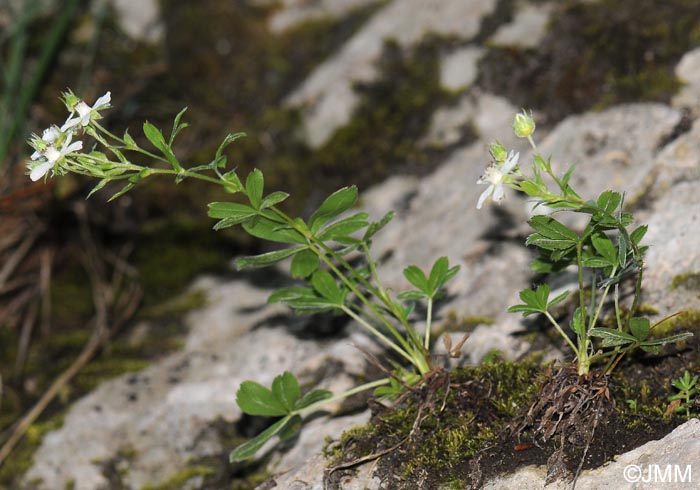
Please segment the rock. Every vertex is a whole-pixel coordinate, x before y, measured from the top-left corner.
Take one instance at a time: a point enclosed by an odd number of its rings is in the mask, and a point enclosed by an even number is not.
[[[274,376],[286,370],[299,373],[302,384],[331,363],[339,363],[347,374],[364,367],[363,355],[350,343],[360,344],[371,351],[377,347],[361,333],[354,333],[345,341],[320,341],[302,340],[290,334],[278,321],[265,325],[274,314],[287,309],[267,307],[265,301],[270,291],[258,289],[241,280],[225,283],[204,278],[196,287],[210,291],[208,308],[188,314],[187,323],[192,327],[183,349],[140,372],[125,375],[107,382],[72,406],[61,428],[47,435],[35,455],[33,466],[24,481],[41,480],[34,488],[41,490],[63,490],[68,482],[74,480],[74,490],[95,490],[108,487],[100,465],[124,451],[132,452],[133,458],[122,476],[124,488],[136,489],[163,481],[182,469],[188,460],[233,449],[223,447],[212,425],[217,418],[232,423],[242,415],[235,402],[235,393],[243,380],[252,379],[269,386]],[[351,387],[353,382],[346,376],[321,383],[340,392]]]
[[[676,429],[661,440],[651,441],[631,451],[620,456],[614,461],[599,468],[582,472],[576,483],[576,488],[590,490],[650,490],[660,488],[672,490],[683,490],[694,487],[700,472],[700,420],[692,419]],[[482,490],[509,490],[513,488],[559,490],[569,489],[571,484],[562,480],[545,486],[546,472],[544,468],[527,467],[517,471],[513,474],[495,479],[485,484]]]
[[[116,14],[119,24],[126,34],[136,40],[154,43],[161,41],[164,36],[164,27],[161,19],[159,3],[155,0],[109,0]]]
[[[647,189],[646,177],[655,165],[655,155],[659,148],[681,120],[682,115],[680,111],[661,104],[631,104],[611,108],[601,112],[569,117],[560,123],[538,146],[542,156],[551,157],[555,172],[562,174],[571,163],[577,166],[571,181],[572,186],[585,199],[595,199],[602,190],[610,189],[626,193],[628,201]]]
[[[512,22],[502,25],[498,29],[489,40],[490,43],[500,46],[516,46],[526,48],[535,48],[540,44],[546,33],[549,18],[553,5],[548,3],[534,5],[528,2],[519,2]]]
[[[373,81],[378,73],[375,65],[381,54],[385,39],[392,39],[404,47],[416,44],[427,32],[469,39],[478,33],[481,19],[493,11],[496,4],[496,0],[475,0],[468,2],[460,0],[402,0],[392,2],[378,12],[341,48],[340,52],[318,67],[286,100],[286,105],[303,107],[307,141],[314,147],[320,146],[332,135],[334,131],[348,122],[359,99],[352,88],[354,83]]]
[[[475,46],[467,46],[456,50],[444,56],[441,61],[440,79],[442,86],[450,90],[460,90],[469,87],[476,79],[478,73],[477,64],[483,55],[485,49]]]
[[[319,0],[311,2],[307,0],[284,0],[281,2],[275,2],[276,6],[282,6],[270,17],[269,24],[271,31],[276,33],[280,33],[304,22],[327,17],[338,18],[354,10],[364,6],[376,3],[377,0]],[[263,4],[269,4],[274,3],[267,0],[257,0],[256,3]]]
[[[681,182],[669,189],[662,198],[655,202],[648,221],[649,229],[643,243],[651,245],[647,253],[643,294],[644,301],[659,310],[659,318],[684,309],[698,309],[700,292],[697,288],[683,286],[675,287],[673,279],[690,274],[700,274],[700,255],[698,251],[697,231],[700,227],[700,203],[697,198],[700,192],[700,179],[689,182]]]
[[[676,67],[675,73],[679,80],[685,84],[681,89],[679,93],[674,96],[671,103],[675,107],[685,107],[690,109],[694,117],[700,116],[700,46],[684,55]]]

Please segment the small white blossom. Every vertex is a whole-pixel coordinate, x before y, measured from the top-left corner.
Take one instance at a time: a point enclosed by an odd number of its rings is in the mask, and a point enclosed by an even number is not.
[[[496,202],[502,201],[505,196],[505,182],[510,173],[517,165],[519,157],[519,153],[514,153],[512,150],[501,166],[497,163],[491,164],[486,170],[484,175],[477,180],[477,184],[489,184],[489,186],[479,197],[477,205],[477,209],[481,209],[485,201],[490,197]]]
[[[49,171],[54,169],[59,160],[73,152],[78,151],[82,149],[82,142],[79,141],[71,144],[72,134],[68,133],[61,149],[59,150],[52,146],[47,147],[40,157],[41,159],[39,163],[30,170],[30,178],[32,181],[36,181],[45,176]]]
[[[51,145],[61,136],[61,132],[57,126],[53,125],[48,128],[44,130],[42,136],[41,140],[43,143],[43,148],[36,148],[36,150],[31,156],[31,160],[38,160],[43,154],[46,148],[46,146]]]
[[[84,127],[88,125],[91,118],[99,117],[98,111],[109,107],[111,100],[111,92],[108,92],[99,98],[97,100],[92,106],[87,105],[84,101],[80,101],[74,106],[73,111],[69,117],[60,129],[63,132],[79,124]],[[70,117],[77,111],[78,115],[75,117]]]

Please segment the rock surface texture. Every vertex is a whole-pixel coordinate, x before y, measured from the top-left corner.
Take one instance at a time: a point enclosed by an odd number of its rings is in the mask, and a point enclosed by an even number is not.
[[[520,318],[504,311],[517,301],[517,292],[534,281],[528,266],[533,253],[522,245],[530,208],[523,198],[510,194],[502,206],[478,211],[475,204],[484,187],[475,185],[488,162],[487,144],[496,139],[521,153],[521,162],[531,159],[528,143],[510,135],[511,116],[520,109],[506,99],[474,87],[484,46],[474,42],[483,22],[497,7],[497,0],[393,0],[382,6],[336,53],[325,60],[286,98],[286,105],[302,108],[304,131],[310,146],[319,146],[349,121],[359,99],[352,84],[376,79],[384,41],[390,38],[406,49],[430,33],[456,39],[455,47],[441,58],[441,79],[445,88],[455,91],[453,103],[437,110],[423,144],[450,147],[433,173],[421,178],[398,175],[361,194],[362,207],[375,218],[394,208],[397,218],[376,238],[376,257],[382,257],[381,272],[388,286],[398,291],[409,286],[401,272],[408,263],[425,268],[443,254],[462,269],[449,286],[448,299],[439,311],[438,323],[450,312],[458,318],[479,317],[491,320],[477,325],[464,349],[464,362],[479,362],[491,349],[499,349],[506,358],[515,359],[529,351]],[[367,365],[356,345],[374,352],[378,347],[354,324],[343,335],[312,339],[303,333],[317,321],[292,317],[284,308],[265,305],[270,290],[252,286],[248,281],[203,278],[191,287],[206,292],[209,305],[186,318],[191,330],[182,349],[145,370],[109,381],[72,406],[62,427],[46,436],[24,481],[39,490],[64,490],[71,481],[73,490],[140,489],[166,481],[191,460],[231,450],[214,427],[217,420],[231,425],[242,418],[234,396],[241,382],[250,378],[267,385],[283,370],[293,371],[309,387],[329,388],[338,392],[353,386]],[[572,162],[579,166],[572,185],[584,196],[591,196],[605,188],[623,191],[639,217],[650,224],[646,242],[653,244],[648,254],[644,301],[659,309],[659,317],[682,308],[699,308],[698,289],[672,287],[675,276],[700,270],[700,123],[700,52],[699,47],[682,58],[676,74],[688,83],[670,105],[655,103],[631,104],[568,117],[552,128],[537,129],[541,153],[552,156],[559,172]],[[691,420],[661,440],[650,442],[597,469],[580,474],[578,489],[681,489],[698,487],[625,481],[625,468],[634,464],[647,471],[648,465],[691,465],[693,481],[700,480],[700,421]],[[274,476],[263,488],[322,490],[325,461],[321,452],[327,437],[338,439],[343,431],[368,420],[369,412],[334,417],[324,414],[314,418],[289,450],[280,454],[272,450],[268,471]],[[341,16],[371,2],[322,0],[317,2],[285,0],[270,21],[272,31],[282,31],[307,19],[328,15]],[[514,44],[520,39],[539,40],[552,8],[521,2],[516,13],[491,30],[493,43]],[[487,483],[485,489],[567,488],[563,482],[544,487],[544,469],[531,466]],[[128,452],[131,458],[118,487],[105,474],[103,465]],[[367,465],[356,476],[340,486],[345,489],[380,488]],[[460,144],[467,127],[478,134],[476,141]],[[679,131],[684,117],[691,122]],[[553,347],[548,356],[561,355]]]

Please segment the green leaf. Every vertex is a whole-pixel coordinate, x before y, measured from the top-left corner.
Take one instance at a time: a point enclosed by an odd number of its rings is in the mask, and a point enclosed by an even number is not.
[[[111,179],[107,178],[100,180],[97,185],[95,185],[89,193],[86,199],[88,199],[96,192],[102,189]]]
[[[213,202],[208,205],[208,216],[212,218],[222,219],[223,218],[235,218],[244,217],[248,218],[257,214],[256,210],[247,205],[231,202]]]
[[[256,216],[254,220],[244,223],[243,227],[246,232],[255,237],[271,241],[294,244],[306,244],[306,239],[298,232],[288,225],[283,225],[265,216]]]
[[[569,291],[565,291],[557,296],[547,304],[547,309],[549,309],[559,303],[563,301],[569,296],[570,292]]]
[[[302,418],[298,415],[293,415],[290,419],[284,426],[280,431],[278,435],[281,441],[285,441],[290,439],[296,435],[299,431],[301,427],[302,423]]]
[[[278,421],[260,434],[259,435],[234,449],[229,456],[230,463],[240,462],[250,458],[270,439],[283,429],[286,424],[292,419],[292,415],[288,415]]]
[[[238,192],[243,190],[243,186],[235,170],[230,171],[225,173],[220,177],[224,181],[225,181],[227,185],[224,189],[228,192]]]
[[[351,208],[357,202],[358,192],[355,186],[342,188],[330,195],[312,215],[309,220],[309,227],[313,233],[318,232],[320,228],[332,218]]]
[[[650,331],[650,322],[648,318],[639,317],[635,317],[630,319],[630,330],[633,336],[639,341],[643,341],[647,339],[649,335]]]
[[[575,244],[569,240],[552,239],[543,236],[537,233],[528,236],[526,240],[526,245],[534,245],[545,250],[552,251],[558,250],[565,254],[575,246]]]
[[[305,395],[297,402],[295,406],[295,410],[301,410],[311,405],[330,398],[334,395],[328,390],[322,389],[318,389],[310,392]]]
[[[235,260],[235,265],[239,271],[240,270],[250,267],[263,267],[271,265],[287,258],[302,251],[307,249],[307,245],[303,245],[280,250],[253,256],[240,257]]]
[[[311,288],[303,287],[288,287],[286,288],[282,288],[272,293],[268,298],[267,302],[270,304],[280,302],[285,302],[301,298],[317,298],[314,292]]]
[[[403,270],[403,274],[408,281],[419,290],[429,296],[429,287],[428,280],[424,273],[421,269],[414,265],[410,265]]]
[[[634,336],[615,329],[605,328],[593,328],[589,330],[589,336],[602,338],[602,343],[603,347],[609,347],[639,342]]]
[[[257,382],[251,381],[244,381],[237,392],[236,397],[236,402],[243,412],[250,415],[273,416],[285,416],[289,411],[278,398],[273,395],[272,391]]]
[[[571,328],[579,337],[583,337],[585,333],[585,326],[582,311],[580,307],[577,307],[570,323]]]
[[[260,205],[260,209],[265,209],[280,203],[287,199],[289,196],[289,194],[284,192],[279,191],[275,191],[267,196],[263,199]]]
[[[404,300],[416,300],[426,298],[429,296],[425,293],[420,291],[413,290],[409,290],[411,291],[406,291],[402,292],[397,295],[397,299]]]
[[[597,206],[607,214],[613,214],[620,204],[622,200],[622,197],[620,193],[613,191],[605,191],[598,197],[597,202]]]
[[[363,241],[369,241],[373,236],[390,222],[393,218],[395,214],[393,211],[389,211],[377,222],[371,222],[363,237]]]
[[[615,246],[611,240],[603,233],[596,233],[591,236],[591,241],[594,248],[602,257],[612,265],[618,265],[618,254]]]
[[[133,138],[128,132],[128,130],[125,130],[123,138],[126,148],[131,149],[139,147]]]
[[[224,139],[218,148],[216,152],[214,161],[218,161],[221,159],[223,152],[228,145],[240,138],[246,136],[246,133],[241,132],[233,134],[228,134]],[[224,161],[225,164],[225,158]]]
[[[318,238],[323,241],[330,240],[334,240],[351,234],[369,225],[367,219],[369,214],[362,212],[349,217],[337,221],[329,225],[318,234]]]
[[[641,225],[632,232],[630,234],[630,238],[634,243],[638,245],[645,235],[647,233],[648,227],[647,225]]]
[[[317,254],[316,254],[310,250],[304,250],[294,256],[290,270],[292,277],[304,279],[314,273],[319,268],[320,260]]]
[[[175,138],[179,132],[190,125],[186,123],[180,124],[180,121],[182,117],[187,110],[187,107],[185,107],[175,116],[173,124],[173,128],[170,136],[169,145],[171,148]]]
[[[693,336],[693,333],[689,332],[682,333],[659,339],[646,340],[640,344],[643,346],[653,346],[657,345],[659,346],[671,343],[682,341],[687,339]]]
[[[258,169],[253,169],[247,177],[245,186],[248,197],[252,206],[256,209],[260,209],[262,201],[264,182],[264,177],[262,172]]]
[[[545,215],[538,215],[531,218],[528,222],[533,229],[545,238],[556,240],[561,240],[576,243],[578,240],[578,236],[575,232],[553,218],[553,217]]]
[[[283,374],[276,376],[272,383],[272,393],[274,396],[286,410],[289,413],[293,411],[297,402],[301,397],[301,391],[296,377],[290,371],[285,371]]]
[[[159,129],[147,121],[145,121],[143,127],[144,134],[147,138],[166,158],[171,165],[173,169],[179,172],[183,170],[180,164],[169,146],[166,142],[160,129]]]
[[[582,263],[585,267],[594,268],[600,268],[609,267],[613,265],[609,260],[599,257],[587,257],[582,259]]]
[[[123,195],[135,187],[136,183],[133,182],[129,182],[118,192],[111,196],[108,200],[108,202],[110,202],[115,199]]]
[[[342,305],[344,299],[344,295],[342,291],[338,286],[336,282],[330,273],[324,270],[318,270],[312,275],[311,284],[318,293],[324,298],[337,305]]]

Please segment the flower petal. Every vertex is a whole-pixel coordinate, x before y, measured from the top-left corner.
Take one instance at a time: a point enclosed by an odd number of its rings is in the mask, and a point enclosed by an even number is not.
[[[30,174],[30,178],[32,181],[36,181],[45,176],[53,167],[53,163],[47,161],[38,165],[31,170]]]
[[[60,131],[63,132],[75,126],[80,123],[81,119],[81,117],[70,118],[70,116],[62,126],[61,125]]]
[[[111,92],[109,91],[104,94],[104,95],[97,99],[92,108],[93,110],[97,110],[103,106],[107,106],[110,104],[111,100]]]
[[[486,201],[493,190],[494,185],[490,185],[487,189],[482,192],[478,200],[477,205],[477,209],[481,209],[485,201]]]
[[[507,174],[511,172],[515,166],[517,166],[519,158],[519,153],[514,153],[512,150],[503,165],[502,172],[503,174]]]
[[[504,186],[500,185],[496,185],[498,186],[494,186],[493,198],[492,199],[497,202],[498,202],[502,201],[505,197],[505,190]]]

